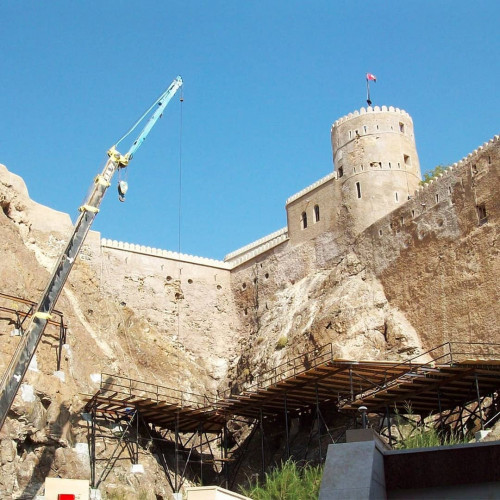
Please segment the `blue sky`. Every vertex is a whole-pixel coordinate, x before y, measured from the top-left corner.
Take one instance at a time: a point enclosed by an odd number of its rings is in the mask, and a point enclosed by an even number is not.
[[[365,72],[375,73],[379,81],[371,86],[374,105],[391,105],[407,110],[413,117],[422,173],[438,164],[454,163],[499,132],[499,36],[500,1],[486,1],[258,1],[85,1],[3,1],[0,7],[0,162],[24,178],[33,199],[74,217],[94,177],[105,163],[105,153],[178,74],[183,77],[183,105],[176,96],[128,168],[129,192],[125,203],[118,202],[115,185],[109,189],[93,228],[104,237],[173,250],[180,248],[185,253],[218,258],[286,225],[285,199],[333,170],[329,128],[336,119],[365,105]]]

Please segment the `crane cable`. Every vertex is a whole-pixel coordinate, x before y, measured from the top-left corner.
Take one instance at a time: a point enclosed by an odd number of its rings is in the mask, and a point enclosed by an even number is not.
[[[180,295],[176,303],[177,305],[177,341],[180,346],[180,333],[181,327],[180,323],[181,301],[183,298],[181,275],[182,270],[180,266],[181,244],[181,232],[182,210],[182,147],[183,125],[183,89],[181,86],[180,107],[179,138],[179,171],[178,208],[178,259],[177,263],[178,271],[178,278]],[[179,352],[177,352],[177,382],[179,382],[180,372],[180,359]]]
[[[158,103],[161,98],[161,95],[160,98],[156,99],[155,101],[141,116],[124,135],[116,142],[115,146],[117,147],[124,139],[130,135],[145,118],[150,112]]]

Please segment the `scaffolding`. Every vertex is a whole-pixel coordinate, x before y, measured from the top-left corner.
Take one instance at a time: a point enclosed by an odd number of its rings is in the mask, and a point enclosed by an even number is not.
[[[0,317],[0,321],[4,322],[13,327],[10,335],[16,340],[14,349],[7,351],[2,350],[2,354],[8,358],[12,358],[15,352],[23,347],[22,340],[26,332],[25,326],[26,320],[31,318],[38,303],[23,298],[3,293],[0,293],[0,312],[6,313]],[[45,336],[58,341],[55,347],[56,351],[56,368],[58,372],[61,368],[61,362],[63,346],[66,342],[67,336],[67,325],[64,320],[63,313],[54,309],[52,312],[52,318],[47,321],[47,324],[57,328],[57,336],[47,332]],[[9,343],[3,342],[3,349]]]
[[[139,447],[144,440],[172,444],[173,462],[169,465],[165,454],[160,459],[173,491],[178,492],[189,469],[191,477],[199,480],[208,474],[227,487],[232,487],[235,476],[251,440],[260,437],[261,459],[261,474],[265,473],[267,465],[265,424],[272,424],[283,432],[285,438],[284,455],[290,457],[290,420],[308,414],[312,422],[307,449],[313,440],[317,440],[318,462],[324,460],[323,445],[326,438],[329,443],[338,441],[342,433],[329,428],[324,417],[324,411],[341,412],[351,417],[355,425],[361,407],[366,407],[366,412],[380,415],[390,442],[391,417],[396,413],[404,413],[409,403],[413,412],[422,419],[433,413],[438,415],[442,426],[453,421],[460,423],[464,433],[467,419],[479,420],[481,428],[499,418],[499,414],[487,416],[485,410],[485,398],[495,398],[500,388],[500,344],[448,342],[403,362],[342,360],[334,358],[334,345],[328,344],[290,360],[261,375],[255,384],[238,393],[228,392],[216,399],[109,374],[102,374],[100,390],[95,394],[87,396],[86,410],[90,415],[90,443],[93,487],[97,487],[109,472],[115,453],[108,456],[101,472],[97,476],[96,438],[105,436],[97,432],[98,426],[108,421],[107,429],[118,427],[124,431],[114,435],[117,449],[127,440],[134,442],[135,452],[128,453],[133,463],[137,463]],[[235,452],[230,453],[228,423],[241,418],[252,428],[250,434]],[[212,445],[216,440],[218,448],[215,453]]]

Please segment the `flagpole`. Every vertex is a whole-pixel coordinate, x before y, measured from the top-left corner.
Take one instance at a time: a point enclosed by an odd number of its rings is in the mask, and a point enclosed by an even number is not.
[[[367,92],[367,103],[370,108],[372,103],[372,101],[371,103],[370,96],[369,80],[370,79],[366,78]]]

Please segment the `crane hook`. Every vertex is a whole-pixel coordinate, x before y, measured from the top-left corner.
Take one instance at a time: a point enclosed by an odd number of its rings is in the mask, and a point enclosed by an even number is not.
[[[120,202],[124,202],[125,200],[125,196],[128,190],[128,184],[126,181],[120,180],[118,183],[118,197]]]

